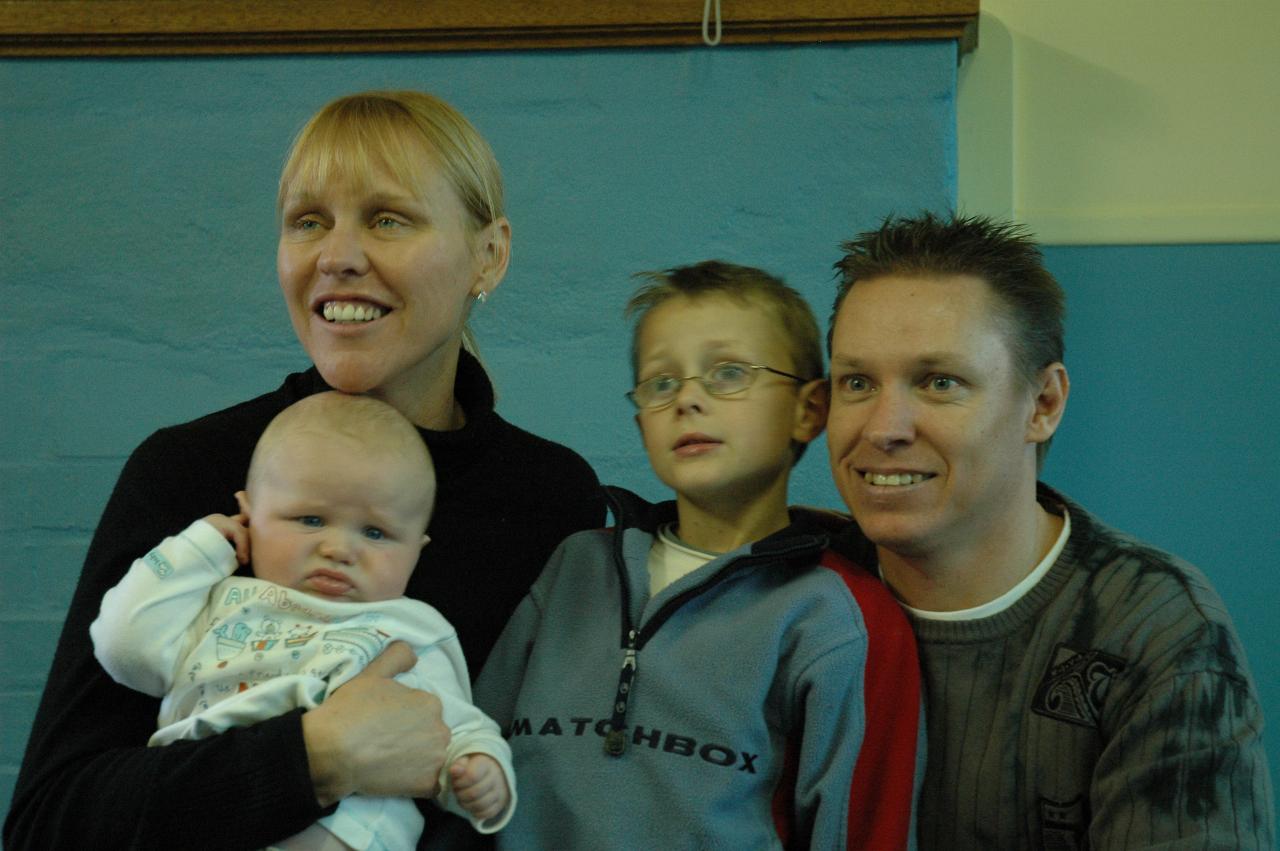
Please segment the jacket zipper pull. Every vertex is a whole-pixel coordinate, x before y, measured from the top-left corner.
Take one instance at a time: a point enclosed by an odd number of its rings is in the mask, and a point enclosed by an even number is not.
[[[630,629],[628,635],[628,640],[623,661],[610,723],[610,729],[604,740],[604,750],[607,755],[618,757],[625,751],[626,745],[625,720],[629,698],[637,667],[636,630]]]

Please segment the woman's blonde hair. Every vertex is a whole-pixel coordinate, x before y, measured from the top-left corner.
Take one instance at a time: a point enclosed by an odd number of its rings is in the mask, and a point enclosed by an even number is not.
[[[374,170],[382,167],[406,187],[422,187],[427,177],[427,169],[438,166],[447,177],[478,230],[503,216],[503,191],[500,169],[490,146],[470,122],[450,104],[430,94],[414,91],[373,91],[345,96],[327,104],[306,123],[294,140],[281,173],[277,206],[280,210],[291,193],[301,187],[317,186],[335,180],[370,181]]]

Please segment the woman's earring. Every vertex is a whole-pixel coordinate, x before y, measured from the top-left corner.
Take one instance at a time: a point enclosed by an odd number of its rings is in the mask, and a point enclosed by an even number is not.
[[[475,301],[480,304],[484,304],[487,300],[487,291],[482,290],[475,295]]]

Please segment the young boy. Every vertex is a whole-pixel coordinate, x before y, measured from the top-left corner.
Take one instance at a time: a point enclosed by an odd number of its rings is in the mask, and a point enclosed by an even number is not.
[[[235,494],[242,512],[234,517],[212,514],[150,551],[103,599],[100,615],[90,628],[97,658],[117,682],[163,699],[153,746],[210,735],[298,708],[313,708],[357,673],[392,640],[406,640],[418,656],[416,667],[398,680],[439,695],[452,736],[439,801],[487,834],[503,827],[515,805],[510,752],[496,725],[470,703],[468,674],[454,630],[434,608],[402,595],[424,545],[437,487],[427,448],[414,427],[388,404],[369,398],[330,392],[308,397],[287,408],[271,422],[254,449],[246,489]],[[279,846],[290,848],[415,848],[424,822],[412,800],[352,796],[332,814]],[[238,564],[251,564],[255,578],[232,576]]]
[[[816,322],[800,295],[758,269],[707,262],[654,274],[627,306],[637,318],[632,355],[637,423],[653,470],[675,493],[675,501],[653,506],[624,491],[610,490],[616,528],[577,533],[563,543],[511,620],[476,684],[476,700],[507,730],[520,771],[538,782],[523,790],[521,809],[497,839],[499,847],[515,849],[900,848],[914,844],[913,804],[922,766],[918,667],[912,634],[895,601],[875,579],[827,550],[820,523],[786,507],[790,468],[824,427],[828,399]]]

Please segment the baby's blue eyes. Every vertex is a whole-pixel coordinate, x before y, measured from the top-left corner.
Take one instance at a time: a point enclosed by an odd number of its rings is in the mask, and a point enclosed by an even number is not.
[[[305,528],[314,529],[323,528],[326,524],[322,517],[315,515],[302,515],[294,518],[297,523]],[[371,541],[380,541],[389,540],[390,536],[384,529],[373,526],[364,526],[361,531],[362,536]]]

